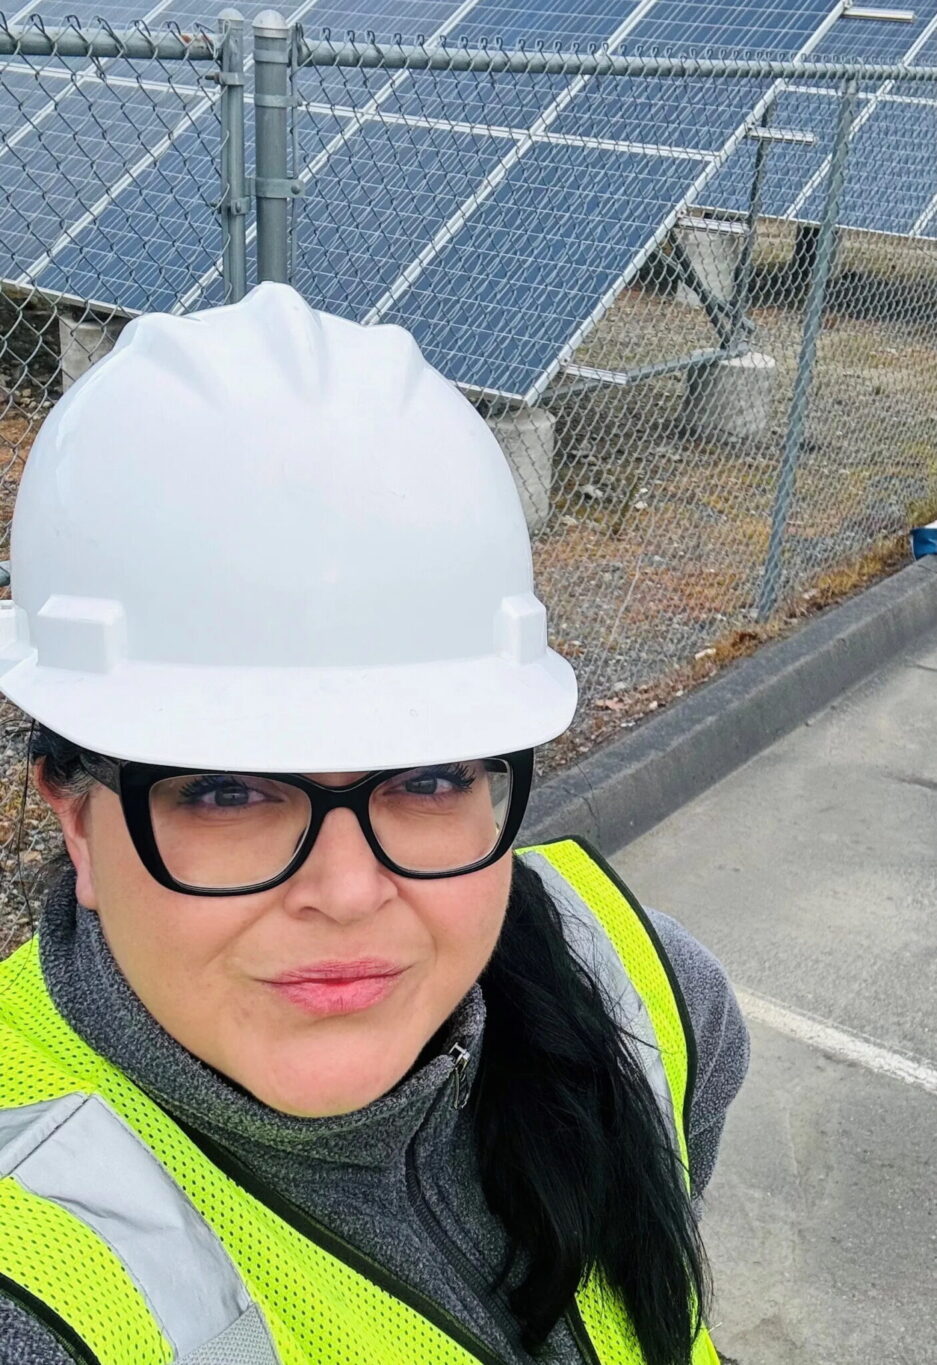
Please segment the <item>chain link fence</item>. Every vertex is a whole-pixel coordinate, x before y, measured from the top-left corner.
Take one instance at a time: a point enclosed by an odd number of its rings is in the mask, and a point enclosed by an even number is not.
[[[86,31],[76,25],[50,34],[39,20],[15,32],[0,18],[0,351],[0,552],[7,550],[12,507],[25,457],[46,411],[69,384],[108,349],[129,317],[149,309],[171,309],[198,280],[199,264],[211,262],[224,250],[218,208],[224,139],[221,131],[216,42],[209,34],[151,33],[143,23],[122,36],[105,27]]]
[[[857,66],[636,51],[624,57],[448,46],[443,36],[413,47],[314,39],[265,12],[245,57],[242,25],[230,18],[212,31],[0,30],[1,313],[0,522],[7,527],[23,458],[47,407],[136,311],[185,310],[240,297],[255,279],[291,280],[313,305],[368,322],[401,322],[483,411],[512,463],[533,535],[537,587],[548,608],[553,645],[576,665],[583,696],[572,730],[540,757],[544,770],[568,764],[777,630],[898,561],[910,527],[937,515],[937,69]],[[7,773],[0,842],[14,842],[23,719],[5,711]],[[28,862],[40,863],[48,833],[30,807]]]
[[[548,604],[554,646],[575,662],[583,696],[573,729],[544,756],[548,767],[568,763],[765,638],[783,622],[851,589],[904,553],[908,528],[937,514],[937,383],[933,363],[937,312],[937,244],[930,216],[937,178],[926,162],[937,142],[934,72],[641,54],[571,58],[551,53],[377,48],[316,41],[303,45],[296,77],[297,173],[309,185],[296,210],[291,253],[298,287],[323,308],[411,327],[432,359],[474,394],[512,459],[531,523],[538,588]]]
[[[228,144],[223,114],[233,95],[217,78],[225,67],[223,43],[206,30],[152,29],[142,22],[122,34],[100,23],[51,29],[41,19],[15,30],[0,18],[0,488],[0,559],[6,561],[14,500],[26,457],[45,415],[66,388],[110,348],[126,321],[140,311],[174,308],[181,297],[198,289],[199,275],[225,255],[230,234],[227,215],[219,209]],[[28,915],[17,878],[27,887],[57,845],[56,828],[34,791],[26,791],[24,758],[29,726],[22,714],[4,700],[0,705],[0,760],[4,766],[0,805],[0,856],[3,868],[0,945],[26,932]]]

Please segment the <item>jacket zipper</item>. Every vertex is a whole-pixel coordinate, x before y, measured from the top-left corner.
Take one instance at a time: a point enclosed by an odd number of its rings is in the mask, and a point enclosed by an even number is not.
[[[409,1199],[421,1225],[433,1244],[456,1269],[483,1306],[497,1322],[513,1349],[525,1360],[533,1359],[519,1345],[519,1324],[503,1304],[491,1294],[484,1278],[449,1236],[437,1219],[421,1192],[415,1165],[414,1139],[410,1140],[406,1155],[406,1180]],[[575,1302],[565,1316],[573,1339],[586,1365],[602,1365]],[[452,1106],[458,1110],[464,1108],[470,1093],[462,1090],[464,1075],[470,1060],[470,1052],[457,1044],[448,1050],[454,1061]]]
[[[470,1052],[456,1043],[449,1051],[449,1055],[454,1057],[454,1090],[453,1107],[457,1110],[463,1109],[467,1103],[469,1094],[467,1090],[463,1096],[461,1089],[462,1083],[470,1058]]]
[[[59,1345],[68,1359],[82,1365],[100,1365],[99,1359],[79,1334],[47,1304],[18,1283],[0,1273],[0,1289],[5,1297],[27,1313],[47,1331]]]
[[[519,1325],[507,1308],[492,1295],[484,1277],[455,1243],[438,1220],[422,1193],[417,1175],[414,1148],[416,1134],[407,1147],[405,1162],[407,1191],[410,1203],[421,1225],[432,1243],[456,1270],[478,1300],[496,1321],[514,1350],[521,1353],[519,1341]],[[448,1052],[454,1061],[452,1105],[456,1109],[463,1109],[468,1099],[468,1092],[463,1092],[464,1075],[470,1060],[470,1053],[457,1043]],[[525,1352],[523,1359],[529,1359]]]

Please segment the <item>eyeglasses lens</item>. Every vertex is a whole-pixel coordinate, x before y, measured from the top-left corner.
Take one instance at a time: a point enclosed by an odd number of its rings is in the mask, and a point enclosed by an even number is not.
[[[204,773],[164,779],[152,785],[149,798],[153,835],[163,861],[174,880],[196,889],[215,890],[260,885],[281,873],[289,864],[309,830],[312,814],[309,798],[298,787],[272,779],[237,773]],[[432,874],[455,871],[483,860],[496,847],[510,807],[511,769],[504,760],[477,760],[415,768],[388,778],[370,793],[369,814],[374,837],[389,859],[405,870]]]
[[[486,857],[496,847],[510,806],[511,770],[503,760],[480,760],[409,770],[382,783],[371,794],[369,812],[375,837],[388,856],[403,869],[416,872],[442,872],[470,866]]]

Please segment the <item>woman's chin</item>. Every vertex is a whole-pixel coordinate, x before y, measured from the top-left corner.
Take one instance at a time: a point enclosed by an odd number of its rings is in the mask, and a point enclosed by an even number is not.
[[[298,1089],[294,1087],[287,1089],[273,1089],[264,1086],[261,1091],[252,1090],[254,1097],[271,1109],[294,1117],[305,1118],[330,1118],[352,1113],[365,1107],[386,1092],[381,1090],[371,1093],[362,1094],[343,1091],[324,1091],[320,1088]]]
[[[405,1073],[405,1068],[398,1074],[383,1067],[364,1074],[361,1065],[337,1070],[331,1060],[326,1070],[309,1068],[308,1060],[303,1067],[284,1065],[280,1068],[260,1067],[254,1075],[247,1075],[242,1069],[233,1079],[267,1107],[292,1116],[310,1118],[335,1117],[362,1109],[392,1089]]]

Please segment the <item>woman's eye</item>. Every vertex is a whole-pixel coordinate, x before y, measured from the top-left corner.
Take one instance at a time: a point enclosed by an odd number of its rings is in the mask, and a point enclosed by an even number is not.
[[[234,807],[251,804],[251,798],[256,796],[259,800],[260,794],[243,788],[235,789],[219,789],[213,794],[216,799],[214,803],[220,807]]]
[[[426,775],[419,777],[415,777],[407,780],[405,786],[407,793],[427,796],[438,794],[443,780],[436,775]]]
[[[449,795],[455,792],[465,792],[473,785],[474,775],[460,768],[447,771],[429,771],[411,774],[402,779],[401,786],[406,794],[429,797]]]
[[[193,797],[192,803],[209,809],[228,809],[244,807],[253,803],[251,798],[260,795],[243,788],[218,788]]]
[[[207,810],[244,808],[265,799],[263,792],[240,783],[220,784],[203,780],[190,783],[180,794],[182,804]]]

